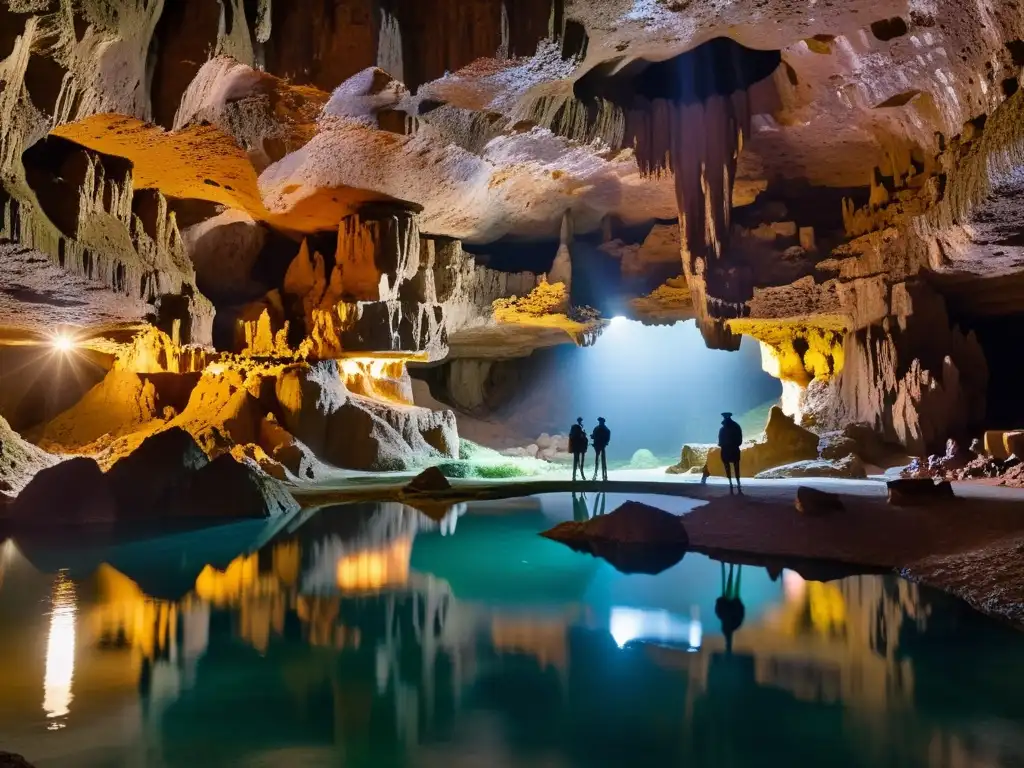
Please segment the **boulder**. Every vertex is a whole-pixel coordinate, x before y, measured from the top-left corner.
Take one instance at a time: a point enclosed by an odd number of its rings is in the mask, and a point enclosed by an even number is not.
[[[13,753],[0,751],[0,768],[33,768],[35,767],[20,755]]]
[[[315,480],[325,469],[324,465],[318,461],[311,450],[285,429],[270,415],[261,421],[259,432],[258,444],[269,457],[280,464],[296,477],[308,480]]]
[[[852,454],[856,454],[858,450],[858,442],[842,432],[830,432],[820,436],[818,448],[820,458],[831,461],[834,460],[842,459]]]
[[[436,465],[428,468],[418,475],[404,487],[404,491],[408,493],[427,493],[449,491],[452,487],[448,479]]]
[[[813,460],[792,463],[761,472],[756,475],[756,479],[823,478],[854,479],[865,479],[867,475],[863,462],[855,455],[851,454],[842,459],[833,461],[823,460]]]
[[[687,444],[682,447],[679,464],[668,468],[666,471],[669,474],[685,474],[694,469],[701,470],[707,463],[709,454],[716,446],[709,444]]]
[[[209,463],[209,458],[191,435],[181,428],[173,427],[146,438],[132,453],[116,462],[106,473],[117,502],[119,519],[152,519],[168,512],[182,494],[186,493],[195,473]]]
[[[689,539],[681,518],[665,511],[635,501],[628,501],[611,513],[597,516],[582,522],[568,521],[540,534],[545,537],[565,544],[570,547],[605,559],[622,572],[656,574],[678,563],[685,554],[689,544]]]
[[[763,436],[759,441],[744,443],[741,447],[741,459],[740,468],[742,477],[755,477],[765,470],[789,464],[817,459],[819,439],[818,435],[798,425],[778,407],[773,406]],[[686,473],[691,467],[706,465],[711,475],[725,477],[725,472],[718,446],[693,445],[683,447],[680,464],[668,470],[674,474]],[[700,462],[701,454],[706,455],[706,461]]]
[[[984,432],[984,447],[985,453],[998,460],[1006,460],[1011,454],[1024,455],[1024,430],[992,430]]]
[[[661,545],[688,546],[689,539],[681,517],[639,502],[628,501],[609,514],[597,516],[583,522],[564,522],[541,534],[547,538],[567,544],[603,541],[625,544],[657,546]]]
[[[281,482],[264,474],[249,464],[236,461],[230,454],[223,454],[195,473],[187,493],[177,506],[175,516],[179,518],[236,519],[271,518],[296,512],[300,507]]]
[[[38,472],[59,462],[59,458],[40,449],[25,440],[11,428],[8,422],[0,415],[0,494],[16,494],[25,487]]]
[[[92,458],[76,457],[39,471],[8,508],[8,516],[16,525],[33,526],[45,526],[114,523],[117,518],[117,504],[109,480]]]
[[[795,508],[801,514],[809,516],[817,516],[845,510],[841,497],[835,494],[808,487],[800,486],[797,491],[795,502]]]
[[[887,482],[889,503],[898,506],[904,506],[923,505],[945,501],[955,498],[951,484],[947,481],[936,482],[929,478],[902,478]]]

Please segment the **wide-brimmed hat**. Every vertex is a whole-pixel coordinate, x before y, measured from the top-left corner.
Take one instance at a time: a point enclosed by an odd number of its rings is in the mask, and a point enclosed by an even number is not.
[[[725,418],[730,418],[734,415],[730,412],[723,412],[722,415]]]

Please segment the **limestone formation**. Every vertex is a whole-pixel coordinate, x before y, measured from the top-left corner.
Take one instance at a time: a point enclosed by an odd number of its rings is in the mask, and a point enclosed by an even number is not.
[[[812,460],[795,462],[759,472],[756,476],[757,479],[776,479],[809,478],[865,479],[867,475],[863,462],[855,455],[851,454],[837,460]]]
[[[118,516],[117,502],[108,479],[92,458],[76,457],[39,471],[8,507],[7,516],[12,525],[20,527],[50,528],[61,525],[76,526],[114,523]]]
[[[0,501],[18,494],[40,471],[58,463],[59,459],[22,439],[10,426],[4,418],[0,415]]]
[[[883,467],[899,447],[923,459],[990,426],[1018,424],[1019,413],[995,413],[1024,300],[1021,50],[1024,24],[998,2],[938,0],[909,8],[856,2],[815,7],[769,0],[753,13],[745,4],[563,0],[312,3],[94,0],[7,1],[0,12],[0,414],[41,448],[93,457],[106,469],[169,428],[184,430],[213,459],[231,453],[284,477],[313,482],[335,466],[358,469],[417,468],[457,453],[454,415],[413,406],[405,364],[437,366],[429,377],[439,399],[480,419],[492,414],[496,378],[504,374],[526,387],[533,353],[554,345],[594,343],[605,322],[586,302],[654,324],[695,319],[708,346],[736,351],[743,335],[760,341],[764,368],[783,382],[783,413],[822,436],[784,429],[744,448],[745,473],[797,462],[831,462],[813,470],[859,472],[857,461]],[[57,328],[70,332],[88,370],[49,404],[31,392],[30,348],[47,346]],[[694,446],[673,471],[718,466],[715,450]],[[999,462],[1024,449],[1010,432],[988,447]],[[850,424],[864,424],[872,437],[847,434]]]
[[[811,462],[818,458],[818,435],[796,424],[793,419],[785,415],[779,406],[772,406],[763,436],[758,440],[745,442],[741,447],[740,469],[742,477],[754,477],[767,470],[799,462]],[[721,452],[717,445],[701,446],[688,445],[683,447],[680,463],[668,469],[669,473],[678,474],[685,473],[696,467],[706,466],[711,475],[725,477],[725,468],[721,458]],[[818,467],[822,472],[827,469],[823,463]]]

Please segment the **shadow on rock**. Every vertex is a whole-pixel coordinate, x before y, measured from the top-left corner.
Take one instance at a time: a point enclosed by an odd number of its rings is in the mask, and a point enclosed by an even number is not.
[[[680,517],[640,502],[628,501],[609,514],[598,516],[589,520],[564,522],[540,535],[562,543],[576,551],[588,553],[606,560],[618,570],[624,573],[657,574],[679,563],[687,551],[689,538]]]

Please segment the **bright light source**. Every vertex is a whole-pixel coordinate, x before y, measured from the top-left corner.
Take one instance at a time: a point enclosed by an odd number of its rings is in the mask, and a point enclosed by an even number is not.
[[[67,353],[73,350],[75,346],[74,340],[69,335],[62,333],[60,333],[54,336],[51,343],[54,349],[62,353]]]

